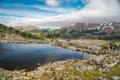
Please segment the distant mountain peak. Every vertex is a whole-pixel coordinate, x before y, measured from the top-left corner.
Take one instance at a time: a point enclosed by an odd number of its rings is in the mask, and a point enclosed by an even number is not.
[[[26,25],[28,26],[14,26],[14,28],[20,30],[24,31],[35,30],[39,30],[40,28],[30,25]]]
[[[67,31],[68,32],[72,31],[73,30],[78,31],[82,32],[80,31],[88,30],[92,30],[97,29],[102,31],[105,32],[109,33],[109,34],[113,32],[115,33],[120,32],[120,22],[107,22],[102,24],[94,23],[77,23],[71,26],[72,25],[68,26],[68,25],[61,28],[65,28]]]

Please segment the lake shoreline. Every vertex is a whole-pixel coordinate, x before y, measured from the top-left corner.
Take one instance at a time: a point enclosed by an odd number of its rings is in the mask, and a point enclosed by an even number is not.
[[[43,65],[49,62],[59,61],[63,61],[69,59],[74,59],[87,60],[94,57],[94,55],[81,52],[73,51],[59,47],[56,47],[52,45],[48,44],[22,44],[6,43],[2,43],[4,44],[0,44],[0,50],[2,53],[0,57],[0,67],[2,67],[6,69],[11,70],[17,69],[18,70],[26,68],[24,69],[28,70],[32,70],[38,66],[39,65]],[[20,62],[21,63],[16,63],[16,62]],[[7,58],[9,59],[6,59]]]
[[[28,80],[49,80],[60,79],[64,80],[73,79],[81,79],[83,80],[88,78],[89,79],[101,80],[105,79],[109,79],[116,80],[113,78],[117,78],[120,79],[119,71],[118,71],[120,68],[119,62],[120,64],[120,55],[115,53],[113,54],[104,54],[98,55],[95,57],[88,60],[69,59],[62,61],[57,61],[44,64],[46,65],[39,66],[34,70],[27,72],[24,70],[15,70],[13,71],[7,70],[0,68],[0,79],[3,80],[5,79],[10,80]],[[44,43],[46,42],[40,43],[41,42],[37,43],[15,43],[18,44],[48,44],[52,46],[55,46],[67,49],[69,49],[69,48],[67,47],[62,46],[64,45],[59,45],[54,42],[50,42]],[[70,48],[70,51],[71,50],[75,51],[74,50]],[[10,42],[5,42],[8,43],[12,43]],[[91,52],[90,54],[92,54]]]
[[[101,55],[109,54],[114,53],[114,49],[113,52],[110,50],[108,49],[107,51],[106,49],[102,50],[102,46],[106,45],[104,44],[100,45],[99,47],[97,46],[93,48],[92,48],[90,44],[86,43],[86,45],[82,46],[82,44],[78,46],[77,44],[76,46],[76,42],[78,42],[77,40],[75,43],[71,43],[74,45],[68,45],[70,44],[69,41],[66,40],[65,44],[63,39],[63,42],[59,42],[59,39],[58,41],[54,40],[53,41],[47,40],[26,40],[28,41],[22,40],[24,41],[6,41],[0,42],[1,43],[6,43],[21,44],[48,44],[52,46],[53,46],[57,47],[55,46],[59,47],[70,50],[80,52],[91,54],[98,56]],[[107,41],[105,43],[107,44],[111,41]],[[117,51],[118,54],[120,51]]]
[[[75,48],[75,45],[74,48],[72,48],[68,46],[67,47],[63,45],[59,45],[59,44],[55,42],[52,42],[48,41],[50,42],[44,41],[39,41],[33,40],[35,41],[9,41],[11,42],[7,41],[0,42],[0,44],[5,43],[19,44],[50,44],[51,46],[60,47],[66,49],[68,49],[74,51],[86,53],[91,54],[98,55],[95,53],[90,51],[84,50],[80,50]],[[63,42],[62,44],[64,44]]]
[[[40,66],[36,69],[32,71],[28,72],[27,72],[24,70],[19,70],[19,71],[17,70],[11,71],[3,69],[0,69],[0,76],[1,74],[4,75],[0,78],[11,80],[15,79],[16,80],[16,79],[23,80],[53,80],[57,78],[58,79],[63,78],[61,79],[66,80],[70,78],[77,79],[75,78],[80,79],[82,79],[83,80],[90,77],[91,78],[89,79],[91,79],[95,78],[95,80],[99,79],[101,80],[105,79],[109,80],[107,79],[117,80],[113,77],[120,79],[119,75],[119,71],[117,72],[115,71],[117,71],[118,70],[112,71],[112,69],[116,68],[120,69],[119,64],[117,60],[120,60],[117,57],[117,55],[112,56],[110,55],[106,55],[104,56],[99,56],[99,58],[87,60],[71,59],[70,59],[63,61],[56,61],[52,63],[51,62],[42,66]],[[107,62],[110,57],[114,58],[113,59],[109,59],[109,65],[108,62]],[[117,61],[113,62],[110,61],[114,59],[117,59],[115,60]],[[93,76],[91,77],[89,76],[92,74]],[[107,77],[108,75],[112,75],[108,77]],[[113,76],[113,73],[115,74]],[[104,59],[104,64],[103,62]],[[120,57],[119,55],[118,57]],[[114,72],[116,72],[116,73],[114,73]]]

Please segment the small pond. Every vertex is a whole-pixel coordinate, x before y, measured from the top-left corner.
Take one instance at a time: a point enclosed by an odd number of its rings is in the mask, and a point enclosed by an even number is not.
[[[0,44],[0,68],[3,68],[9,70],[22,70],[20,69],[32,70],[36,68],[40,65],[43,65],[49,62],[59,61],[75,58],[75,59],[86,60],[94,56],[91,54],[84,53],[82,52],[78,52],[66,49],[61,48],[59,47],[55,47],[48,44],[17,44],[7,43],[3,43],[5,44]]]

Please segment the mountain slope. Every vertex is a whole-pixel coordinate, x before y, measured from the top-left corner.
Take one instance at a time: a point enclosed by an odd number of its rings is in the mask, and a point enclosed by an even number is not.
[[[62,38],[67,39],[82,38],[88,38],[97,39],[101,39],[110,40],[108,39],[112,40],[110,39],[114,40],[112,39],[116,40],[120,40],[120,22],[111,22],[109,23],[100,24],[92,23],[76,23],[75,25],[71,26],[65,26],[60,29],[56,31],[57,30],[54,30],[50,33],[53,33],[53,35],[59,34],[59,37]]]
[[[26,39],[30,40],[31,39],[41,39],[41,37],[37,35],[30,33],[31,32],[17,30],[12,27],[9,27],[5,25],[0,23],[0,43],[1,41],[2,40],[7,42],[16,41],[14,42],[19,41],[25,41]]]
[[[90,30],[96,28],[98,26],[100,26],[100,24],[90,23],[76,23],[75,25],[71,26],[69,26],[65,27],[67,26],[62,27],[67,29],[67,32],[69,32],[73,30],[80,31],[86,30]]]
[[[27,26],[16,26],[12,27],[18,30],[26,31],[35,30],[39,30],[39,28],[34,26],[29,25]]]
[[[112,32],[116,33],[120,32],[120,22],[111,22],[109,23],[100,24],[92,23],[76,23],[75,25],[71,26],[66,26],[62,27],[62,29],[66,29],[68,33],[69,32],[73,30],[82,32],[81,31],[89,30],[93,30],[97,29],[105,32],[112,33]]]

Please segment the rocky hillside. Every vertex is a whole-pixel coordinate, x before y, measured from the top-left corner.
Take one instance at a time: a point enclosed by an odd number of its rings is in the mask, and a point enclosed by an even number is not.
[[[34,40],[39,39],[40,39],[42,38],[38,35],[33,34],[29,32],[23,31],[18,30],[13,28],[14,27],[9,27],[5,25],[0,23],[0,42],[21,42],[22,40],[22,42],[27,40],[31,40],[36,39]]]
[[[99,29],[103,31],[108,33],[109,34],[116,33],[120,33],[120,22],[111,22],[109,23],[105,23],[100,25],[98,28]]]
[[[66,31],[69,32],[73,30],[80,31],[80,32],[83,31],[88,30],[92,30],[97,29],[108,33],[112,33],[112,32],[116,33],[120,32],[120,22],[111,22],[107,23],[100,24],[94,23],[77,23],[72,26],[65,26],[61,28],[64,29],[64,28],[68,30]]]
[[[27,26],[14,26],[15,29],[25,31],[35,30],[39,30],[39,28],[34,26],[29,25]]]
[[[77,23],[72,26],[65,26],[61,28],[66,28],[67,30],[67,32],[69,32],[73,30],[79,31],[88,30],[89,30],[97,28],[97,26],[100,26],[100,24],[90,23]]]
[[[71,38],[69,39],[74,38],[88,38],[97,39],[95,38],[99,39],[103,39],[107,40],[116,39],[114,40],[119,39],[120,39],[120,22],[111,22],[107,23],[100,24],[90,23],[77,23],[74,25],[70,26],[66,26],[62,27],[59,31],[56,31],[58,35],[59,32],[60,37],[63,38]]]

